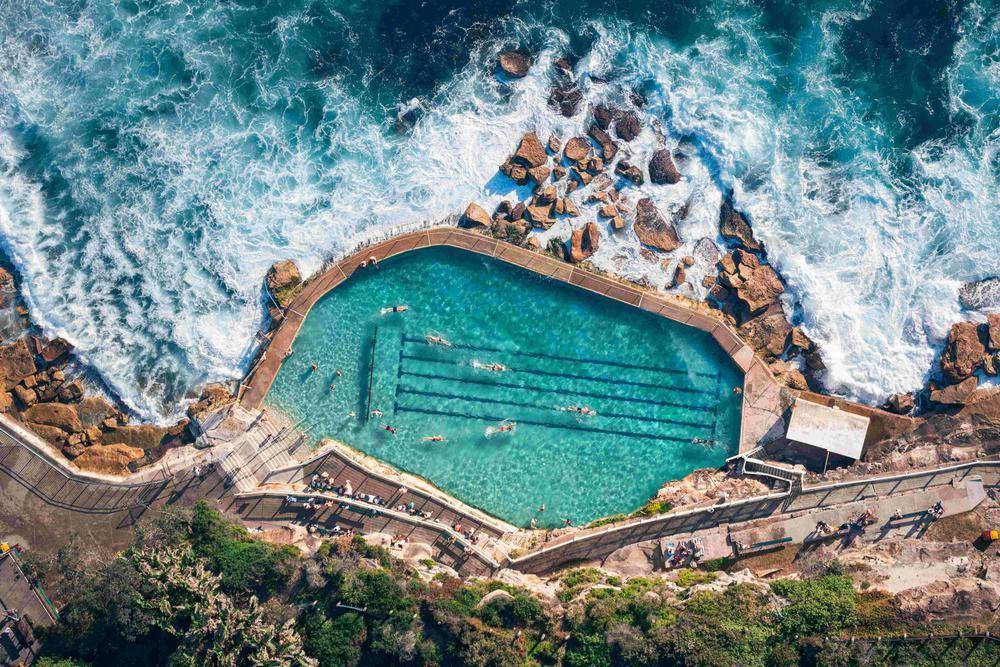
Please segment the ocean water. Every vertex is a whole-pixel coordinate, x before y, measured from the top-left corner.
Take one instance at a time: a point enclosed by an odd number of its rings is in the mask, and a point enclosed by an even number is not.
[[[209,1],[0,0],[0,238],[21,273],[32,316],[48,333],[66,336],[113,391],[143,417],[164,421],[181,412],[184,397],[205,380],[239,377],[246,368],[263,315],[261,278],[272,260],[293,257],[306,273],[368,238],[460,210],[472,199],[488,205],[519,193],[495,171],[526,129],[570,135],[586,127],[586,113],[565,120],[546,109],[553,57],[572,54],[586,103],[621,102],[635,88],[649,100],[640,112],[645,129],[629,150],[639,164],[660,142],[683,153],[681,184],[641,188],[667,212],[687,206],[689,215],[677,226],[687,245],[668,258],[645,255],[632,234],[607,239],[593,261],[603,268],[664,285],[676,260],[702,238],[716,239],[718,201],[730,189],[790,285],[789,309],[824,350],[827,389],[868,402],[923,383],[950,323],[964,317],[956,295],[961,282],[997,274],[1000,158],[1000,12],[995,1],[743,2],[481,2]],[[536,64],[525,79],[504,82],[493,69],[498,51],[520,45],[536,53]],[[413,128],[397,130],[397,114],[412,107],[422,110]],[[691,292],[698,297],[705,266],[694,267]],[[567,235],[566,222],[546,234]]]
[[[738,449],[741,397],[731,390],[742,385],[744,375],[708,334],[490,259],[447,248],[430,248],[382,262],[377,270],[359,272],[312,308],[267,398],[317,436],[330,436],[430,480],[448,493],[524,527],[536,514],[539,526],[561,527],[564,517],[578,523],[638,508],[667,480],[678,479],[696,469],[719,466]],[[410,306],[405,312],[381,314],[382,308],[400,304]],[[452,346],[429,344],[426,335],[442,336]],[[513,432],[494,432],[504,422],[517,424]],[[585,407],[597,413],[589,416],[567,409]],[[506,370],[494,371],[485,367],[499,362]],[[438,435],[445,442],[423,441]]]

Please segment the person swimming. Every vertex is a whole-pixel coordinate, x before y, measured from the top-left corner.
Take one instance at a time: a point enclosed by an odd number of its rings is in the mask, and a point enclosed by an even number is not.
[[[388,424],[384,425],[384,429],[393,435],[397,434],[396,433],[396,428]]]
[[[563,411],[572,412],[587,416],[596,416],[597,412],[594,410],[586,406],[566,406],[558,408]]]
[[[480,362],[474,359],[471,363],[472,367],[482,370],[486,370],[494,372],[504,372],[509,370],[509,368],[502,364],[497,362],[487,363]]]
[[[438,435],[431,436],[426,436],[422,438],[422,441],[429,442],[446,442],[445,437]]]
[[[440,345],[446,347],[450,347],[453,345],[451,343],[442,337],[432,334],[427,334],[425,337],[428,343],[433,344]]]
[[[385,307],[381,309],[381,315],[383,316],[390,313],[400,313],[404,312],[409,309],[409,305],[395,305],[391,307]]]
[[[498,433],[513,432],[517,426],[516,422],[505,420],[494,426],[487,427],[484,432],[485,436],[490,437]]]

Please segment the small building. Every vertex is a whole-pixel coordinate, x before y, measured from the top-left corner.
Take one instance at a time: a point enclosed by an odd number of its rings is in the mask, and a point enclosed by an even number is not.
[[[870,421],[870,417],[855,414],[833,407],[827,407],[798,397],[794,404],[786,435],[788,440],[819,450],[824,459],[824,469],[827,465],[831,454],[855,461],[861,457]]]

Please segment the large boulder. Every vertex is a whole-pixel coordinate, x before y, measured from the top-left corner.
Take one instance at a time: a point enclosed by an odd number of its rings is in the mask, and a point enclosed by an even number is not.
[[[472,201],[467,207],[459,221],[459,226],[464,228],[481,229],[489,229],[492,225],[492,219],[488,213],[480,206],[476,203]]]
[[[978,379],[974,376],[970,376],[958,383],[950,385],[941,389],[935,390],[930,393],[930,398],[933,402],[946,405],[964,405],[975,392],[978,386]]]
[[[570,262],[578,263],[590,257],[598,249],[600,240],[600,230],[596,223],[592,222],[587,222],[583,229],[575,229],[572,233],[568,258]]]
[[[788,322],[780,308],[774,308],[746,322],[739,327],[739,332],[752,346],[760,354],[764,356],[778,356],[782,354],[792,327]]]
[[[498,60],[498,64],[501,70],[510,77],[517,78],[521,78],[527,75],[532,63],[531,57],[529,53],[520,49],[515,50],[507,50],[500,53]]]
[[[630,142],[640,135],[641,131],[641,124],[638,115],[631,111],[622,111],[614,121],[614,133],[621,139],[626,142]]]
[[[984,279],[963,284],[958,292],[961,305],[968,310],[979,310],[1000,307],[1000,277],[989,277]]]
[[[974,322],[958,322],[953,325],[949,333],[945,347],[940,360],[941,369],[946,379],[951,383],[958,383],[971,375],[982,366],[986,352],[986,347],[982,339],[979,326]]]
[[[65,443],[70,434],[59,427],[42,424],[32,423],[28,422],[27,425],[29,429],[49,443],[59,446]]]
[[[591,149],[591,143],[584,137],[577,136],[568,140],[564,146],[563,151],[564,157],[571,162],[580,162],[587,158]]]
[[[994,351],[1000,350],[1000,313],[993,313],[988,315],[988,335],[987,346],[989,350]]]
[[[893,413],[905,415],[910,413],[915,407],[916,403],[912,393],[898,393],[891,396],[885,403],[884,408]]]
[[[650,198],[643,198],[636,204],[636,220],[634,226],[635,231],[642,244],[670,253],[682,244],[673,225],[662,216]]]
[[[727,239],[735,241],[744,247],[756,251],[760,251],[764,248],[754,237],[751,227],[743,214],[735,210],[729,200],[724,200],[721,206],[719,223],[721,236]]]
[[[590,126],[588,131],[588,135],[601,146],[603,154],[603,158],[606,163],[610,163],[618,153],[618,145],[607,132],[602,129],[595,123]]]
[[[535,132],[527,132],[523,136],[513,157],[514,160],[524,165],[528,168],[539,167],[546,164],[548,157],[544,146],[537,136]]]
[[[58,337],[53,340],[48,342],[41,350],[40,355],[45,363],[49,364],[54,362],[66,355],[71,351],[73,346],[67,341],[60,337]]]
[[[648,166],[649,176],[652,183],[659,184],[674,184],[678,183],[681,177],[673,161],[669,150],[665,149],[659,149],[653,153]]]
[[[4,391],[9,391],[23,378],[36,373],[36,367],[33,356],[24,339],[20,339],[12,343],[0,346],[0,382]]]
[[[614,120],[621,111],[614,107],[602,103],[593,107],[592,113],[595,123],[599,125],[601,129],[608,130]]]
[[[84,428],[98,427],[104,424],[106,420],[113,417],[117,412],[114,407],[103,398],[98,396],[87,396],[80,401],[75,407],[76,411],[81,423]]]
[[[275,299],[283,307],[290,304],[302,282],[301,274],[293,261],[289,260],[283,260],[273,264],[268,271],[265,278],[265,283]]]
[[[126,475],[130,472],[127,464],[144,456],[144,450],[121,444],[114,444],[112,445],[95,445],[85,448],[74,460],[74,464],[80,469],[96,473],[119,475]]]
[[[644,177],[642,171],[639,167],[632,165],[626,160],[622,158],[615,166],[614,170],[615,174],[632,182],[637,185],[642,185],[644,182]]]
[[[102,438],[104,444],[123,444],[145,450],[152,449],[160,445],[167,433],[167,429],[151,425],[138,425],[134,426],[119,426],[105,433]]]
[[[209,383],[204,388],[198,401],[188,407],[187,412],[188,417],[192,419],[203,413],[210,411],[232,402],[236,399],[223,384],[217,383]]]
[[[743,283],[736,288],[736,295],[750,313],[758,313],[774,302],[784,290],[784,286],[780,278],[770,265],[760,264],[753,269],[739,271]],[[741,264],[741,268],[747,266]]]
[[[80,420],[75,406],[62,403],[38,403],[26,409],[22,415],[24,420],[31,423],[51,426],[59,428],[68,433],[80,432],[84,428]]]

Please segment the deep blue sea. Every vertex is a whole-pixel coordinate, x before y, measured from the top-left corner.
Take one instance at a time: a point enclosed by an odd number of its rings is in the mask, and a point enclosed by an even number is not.
[[[642,188],[665,211],[688,205],[689,215],[679,226],[686,255],[700,238],[716,239],[718,202],[730,188],[791,287],[787,306],[824,349],[827,389],[870,402],[923,383],[950,323],[964,317],[956,297],[960,283],[1000,272],[1000,11],[996,1],[664,2],[456,2],[0,0],[0,236],[23,277],[25,294],[37,324],[72,341],[87,362],[125,402],[146,417],[165,420],[182,409],[178,401],[207,379],[241,376],[263,318],[261,277],[275,259],[291,257],[307,272],[366,238],[461,210],[471,199],[493,204],[513,189],[495,171],[525,130],[574,134],[587,125],[586,103],[624,101],[633,89],[647,98],[641,114],[645,130],[629,149],[638,164],[661,142],[683,153],[681,184]],[[603,244],[594,261],[598,266],[663,286],[672,269],[641,250],[632,232]],[[546,108],[554,57],[572,55],[585,102],[576,118],[561,118]],[[530,49],[537,58],[527,78],[503,82],[494,72],[497,52],[512,45]],[[423,111],[414,127],[398,131],[397,115],[416,106]]]

